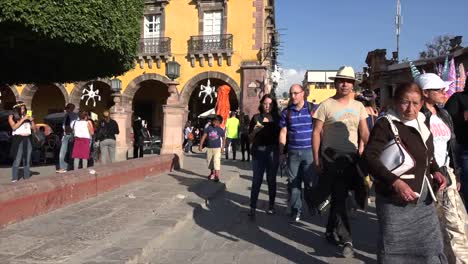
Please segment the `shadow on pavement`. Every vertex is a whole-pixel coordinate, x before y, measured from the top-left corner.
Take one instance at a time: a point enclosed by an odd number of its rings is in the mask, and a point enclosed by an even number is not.
[[[286,210],[285,205],[279,205],[278,200],[286,200],[286,187],[284,183],[278,182],[277,202],[277,214],[272,216],[268,215],[261,210],[257,209],[257,217],[255,222],[250,221],[247,215],[249,204],[249,197],[227,191],[207,204],[207,209],[198,204],[192,202],[188,203],[194,208],[193,218],[196,224],[210,232],[233,242],[232,246],[236,248],[236,242],[240,240],[248,242],[284,258],[294,263],[325,263],[322,258],[338,258],[340,263],[349,263],[339,255],[339,250],[336,246],[328,244],[323,236],[323,232],[302,223],[289,224],[290,218],[285,214]],[[371,219],[370,214],[358,211],[351,219],[351,224],[354,231],[353,235],[355,248],[359,251],[363,251],[370,254],[375,253],[376,249],[376,242],[377,226],[375,218]],[[207,183],[201,185],[209,186],[214,183],[199,179],[188,179],[182,176],[170,174],[182,184],[187,186],[189,191],[206,200],[206,195],[201,192],[201,188],[193,187],[194,181]],[[313,216],[305,215],[305,222],[322,227],[326,226],[327,216]],[[356,252],[354,259],[369,263],[375,263],[375,260]],[[248,170],[250,163],[230,162],[224,160],[223,165],[238,166]],[[279,236],[294,242],[299,245],[292,245],[277,238]],[[251,181],[251,176],[240,174],[240,180]],[[268,202],[259,200],[259,209]],[[185,170],[184,172],[194,175],[201,175]]]

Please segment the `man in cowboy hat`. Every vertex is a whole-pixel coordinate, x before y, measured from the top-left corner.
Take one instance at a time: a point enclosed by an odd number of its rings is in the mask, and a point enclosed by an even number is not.
[[[323,174],[320,180],[326,179],[331,197],[331,205],[328,222],[326,229],[326,239],[330,242],[343,245],[343,257],[352,257],[354,252],[351,235],[351,231],[346,208],[346,201],[349,191],[357,176],[356,163],[359,156],[358,149],[360,139],[366,144],[368,139],[369,133],[366,121],[368,115],[362,103],[354,100],[353,89],[356,81],[353,67],[343,66],[338,71],[335,77],[329,77],[335,82],[336,94],[323,102],[314,114],[313,143],[313,149],[314,163],[317,170]]]

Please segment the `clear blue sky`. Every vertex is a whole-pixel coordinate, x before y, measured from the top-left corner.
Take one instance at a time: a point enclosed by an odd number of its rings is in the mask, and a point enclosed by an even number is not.
[[[312,69],[336,69],[341,65],[349,65],[360,71],[365,64],[365,59],[368,52],[375,49],[387,49],[387,57],[391,58],[391,52],[396,49],[394,17],[396,12],[396,0],[304,0],[276,0],[276,22],[281,34],[282,55],[278,58],[282,68],[299,70]],[[402,0],[402,7],[403,23],[401,31],[400,58],[415,59],[425,47],[425,43],[432,40],[436,36],[445,34],[454,35],[462,35],[464,47],[468,46],[468,0]]]

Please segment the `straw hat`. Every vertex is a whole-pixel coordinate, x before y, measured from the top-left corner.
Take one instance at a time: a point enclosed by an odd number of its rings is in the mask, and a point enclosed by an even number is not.
[[[347,79],[356,81],[354,69],[352,67],[348,66],[342,66],[338,71],[335,77],[329,77],[330,80],[341,79]]]

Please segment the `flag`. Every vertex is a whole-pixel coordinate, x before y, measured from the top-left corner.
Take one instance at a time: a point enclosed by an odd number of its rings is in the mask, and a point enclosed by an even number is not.
[[[458,68],[459,75],[458,82],[458,86],[457,91],[461,92],[462,91],[464,90],[465,83],[466,81],[467,73],[465,73],[465,71],[463,63],[460,63],[459,67]]]
[[[450,81],[452,82],[449,86],[449,88],[446,93],[448,96],[449,97],[456,92],[456,74],[455,63],[454,58],[452,58],[449,65],[449,70],[448,72],[446,81]]]

